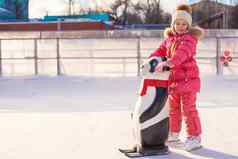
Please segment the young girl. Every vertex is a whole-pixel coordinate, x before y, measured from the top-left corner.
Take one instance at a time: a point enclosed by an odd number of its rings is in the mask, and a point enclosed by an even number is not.
[[[191,15],[192,9],[187,5],[179,5],[176,9],[175,13],[172,17],[171,27],[166,29],[164,33],[166,38],[162,43],[158,49],[149,56],[165,56],[168,60],[159,64],[156,68],[156,71],[162,71],[164,66],[169,66],[171,69],[169,80],[169,92],[168,101],[170,106],[169,113],[169,124],[170,130],[168,140],[168,142],[174,142],[179,141],[179,133],[181,130],[182,117],[186,118],[185,119],[187,135],[187,138],[185,142],[185,150],[190,151],[201,147],[201,127],[199,115],[196,106],[197,93],[200,91],[200,86],[199,69],[195,57],[196,51],[196,47],[198,40],[203,34],[203,29],[196,27],[192,27],[192,19]]]

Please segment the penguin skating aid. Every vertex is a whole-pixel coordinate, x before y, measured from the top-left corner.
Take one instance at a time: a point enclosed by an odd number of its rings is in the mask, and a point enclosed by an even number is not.
[[[132,115],[133,125],[133,133],[135,141],[135,146],[131,149],[119,149],[119,151],[123,153],[128,157],[139,157],[157,155],[165,155],[169,153],[168,147],[165,145],[168,135],[169,128],[168,107],[167,102],[168,92],[167,90],[169,73],[168,68],[165,68],[163,72],[155,72],[155,68],[159,62],[165,61],[166,59],[162,57],[152,57],[143,65],[142,70],[143,78],[141,82],[141,86],[138,99]]]

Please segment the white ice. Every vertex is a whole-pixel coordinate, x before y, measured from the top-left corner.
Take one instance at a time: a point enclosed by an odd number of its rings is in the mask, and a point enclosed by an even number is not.
[[[56,77],[46,76],[28,76],[26,77],[0,77],[0,159],[121,159],[126,158],[116,150],[120,147],[126,147],[132,145],[133,141],[130,116],[137,99],[137,92],[139,88],[140,77],[84,77],[60,76]],[[238,76],[228,76],[202,75],[202,89],[198,101],[198,107],[200,114],[203,128],[202,141],[203,148],[194,152],[190,153],[180,150],[171,149],[171,153],[167,156],[145,157],[147,159],[189,159],[194,158],[205,159],[233,159],[238,158],[238,90]],[[184,130],[182,133],[182,139],[186,138]]]

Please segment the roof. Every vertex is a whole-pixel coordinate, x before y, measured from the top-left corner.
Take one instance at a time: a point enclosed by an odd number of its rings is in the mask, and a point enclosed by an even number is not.
[[[108,13],[100,12],[91,12],[87,14],[75,15],[65,16],[61,15],[57,16],[56,15],[50,16],[45,16],[43,20],[46,21],[52,21],[65,20],[69,19],[78,20],[83,20],[100,21],[110,21],[110,17]]]

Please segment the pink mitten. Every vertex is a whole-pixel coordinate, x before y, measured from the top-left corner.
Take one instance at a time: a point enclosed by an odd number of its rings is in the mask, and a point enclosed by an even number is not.
[[[166,66],[167,66],[167,62],[165,60],[164,62],[160,62],[157,66],[156,65],[155,72],[162,72],[163,71],[163,67]]]

